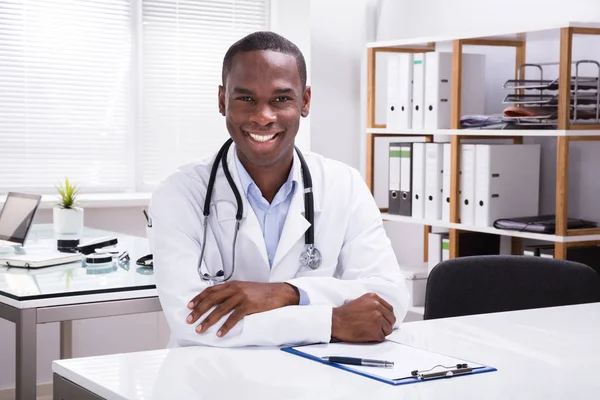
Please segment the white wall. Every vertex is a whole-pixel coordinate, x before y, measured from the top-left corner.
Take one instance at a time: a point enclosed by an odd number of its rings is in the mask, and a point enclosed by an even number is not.
[[[546,24],[554,22],[571,21],[586,22],[600,21],[600,9],[598,0],[573,0],[569,1],[561,0],[456,0],[452,1],[440,0],[381,0],[381,4],[377,29],[378,40],[390,40],[402,38],[443,35],[452,32],[468,34],[482,30],[502,29],[517,30],[537,24]]]
[[[342,161],[359,169],[359,145],[356,139],[364,133],[362,120],[361,93],[361,66],[367,40],[366,11],[367,0],[312,0],[310,5],[311,49],[311,67],[313,92],[311,130],[311,149],[325,156]]]
[[[307,65],[307,84],[311,86],[311,80],[312,76],[311,69],[311,48],[309,16],[310,16],[310,0],[272,0],[271,25],[271,30],[278,33],[291,41],[298,46],[304,57]],[[302,119],[297,137],[295,142],[301,151],[307,151],[311,149],[311,129],[312,111],[307,118]]]

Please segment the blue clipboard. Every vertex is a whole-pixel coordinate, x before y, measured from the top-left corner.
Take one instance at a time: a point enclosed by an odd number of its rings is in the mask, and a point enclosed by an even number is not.
[[[393,379],[382,377],[377,375],[378,368],[372,368],[374,373],[373,374],[354,368],[354,366],[350,365],[334,363],[324,360],[317,356],[298,350],[311,345],[305,345],[280,348],[281,350],[287,353],[298,356],[327,365],[352,373],[365,377],[389,384],[394,386],[412,384],[442,379],[448,379],[496,371],[498,370],[493,367],[484,365],[475,367],[468,373],[464,373],[454,374],[450,376],[443,376],[423,379],[418,377],[410,376]],[[393,342],[401,346],[411,347],[401,343]],[[468,363],[468,361],[463,362]]]

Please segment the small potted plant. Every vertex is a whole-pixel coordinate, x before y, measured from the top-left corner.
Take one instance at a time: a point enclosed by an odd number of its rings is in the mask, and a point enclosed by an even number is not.
[[[83,208],[77,206],[78,202],[79,189],[75,186],[71,184],[68,178],[65,178],[64,185],[60,185],[56,186],[59,196],[59,201],[53,209],[53,219],[54,231],[59,234],[77,234],[82,232],[83,228],[84,211]]]

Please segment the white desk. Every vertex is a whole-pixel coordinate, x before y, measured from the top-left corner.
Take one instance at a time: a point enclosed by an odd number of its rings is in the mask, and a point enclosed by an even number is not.
[[[129,265],[115,266],[109,269],[95,267],[84,268],[81,262],[39,269],[28,269],[0,267],[0,317],[15,323],[16,329],[16,397],[21,400],[36,400],[36,358],[37,324],[61,322],[61,358],[71,358],[72,320],[161,311],[152,270],[135,264],[136,259],[148,253],[147,239],[86,228],[79,240],[83,241],[109,235],[118,237],[118,248],[128,251],[131,259]],[[32,246],[56,246],[56,239],[51,225],[36,225],[32,229],[25,247]]]
[[[65,390],[55,395],[55,399],[139,399],[335,399],[503,399],[596,399],[600,391],[600,382],[596,373],[600,351],[600,303],[552,308],[405,323],[393,336],[404,343],[496,367],[499,371],[401,386],[388,385],[274,349],[256,348],[228,349],[194,347],[55,361],[52,366],[55,376],[55,390]]]

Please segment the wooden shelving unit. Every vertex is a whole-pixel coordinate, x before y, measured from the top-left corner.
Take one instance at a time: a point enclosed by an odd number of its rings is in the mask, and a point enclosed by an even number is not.
[[[441,37],[369,43],[367,47],[367,116],[366,181],[373,193],[374,187],[374,156],[375,140],[380,137],[399,136],[425,137],[426,142],[433,141],[434,135],[451,135],[451,179],[450,222],[417,220],[383,213],[384,219],[423,224],[425,245],[424,259],[427,260],[427,238],[432,225],[450,228],[450,258],[456,258],[458,249],[458,234],[461,230],[486,232],[512,237],[513,253],[520,254],[521,238],[536,239],[555,242],[555,258],[566,259],[567,247],[600,244],[600,228],[567,230],[569,143],[579,141],[600,141],[600,124],[572,124],[570,118],[570,90],[573,35],[600,35],[600,24],[568,22],[570,23],[541,26],[526,32],[487,32],[475,37]],[[557,141],[556,192],[556,235],[536,234],[462,225],[459,221],[459,185],[460,143],[462,139],[485,138],[511,138],[515,144],[522,143],[524,136],[534,136],[555,137]],[[515,51],[515,79],[518,78],[519,67],[526,62],[526,41],[545,37],[558,34],[560,46],[558,104],[558,130],[470,130],[460,129],[461,101],[462,59],[463,46],[494,46],[513,47]],[[452,42],[451,128],[433,131],[415,130],[396,132],[388,130],[385,125],[375,123],[376,55],[381,52],[398,52],[421,53],[435,51],[436,43]]]

